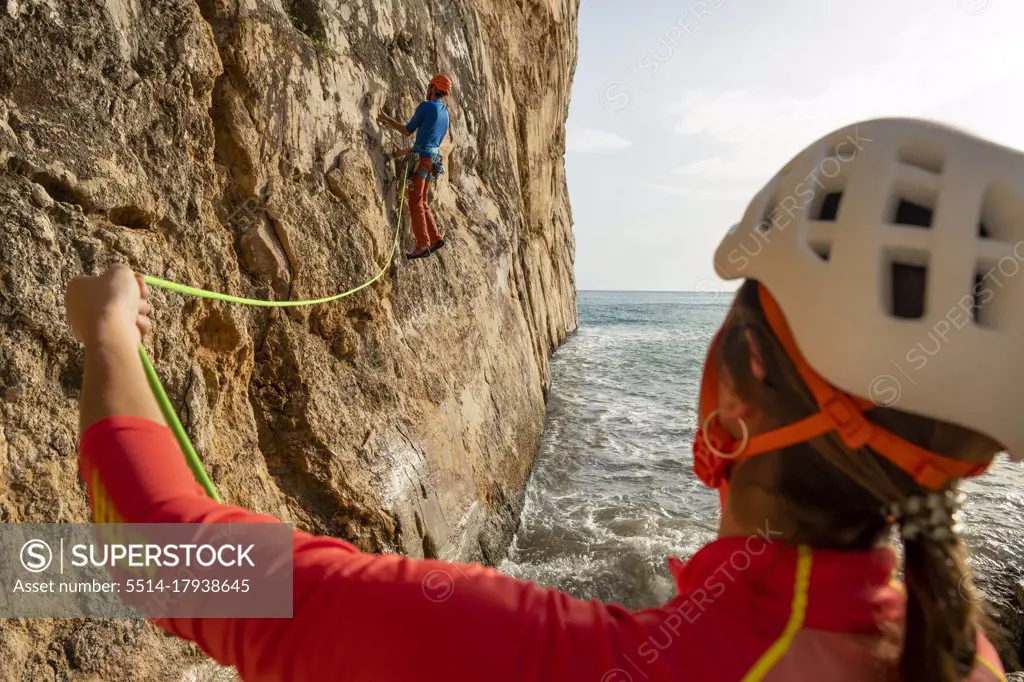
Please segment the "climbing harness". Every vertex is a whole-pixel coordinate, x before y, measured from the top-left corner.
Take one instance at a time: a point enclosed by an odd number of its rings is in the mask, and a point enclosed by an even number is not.
[[[415,158],[416,163],[412,165],[406,176],[407,181],[412,180],[417,176],[423,177],[426,181],[436,181],[440,175],[444,173],[443,158],[439,151],[439,147],[433,146],[413,146],[409,159]],[[431,171],[419,170],[419,161],[424,158],[428,158],[432,160],[432,166]]]
[[[318,299],[275,301],[239,297],[189,286],[147,275],[142,278],[148,285],[190,296],[242,305],[281,308],[314,305],[335,301],[352,295],[371,285],[382,277],[392,265],[400,236],[406,192],[399,191],[398,216],[391,250],[385,263],[376,275],[359,286],[335,295]],[[220,502],[220,497],[204,469],[201,462],[162,385],[144,346],[140,344],[139,353],[150,387],[166,420],[185,456],[186,460],[196,479],[211,499]],[[404,170],[407,174],[412,157],[411,154]]]

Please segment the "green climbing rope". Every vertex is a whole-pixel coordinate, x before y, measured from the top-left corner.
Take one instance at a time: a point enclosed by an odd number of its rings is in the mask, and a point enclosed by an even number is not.
[[[163,387],[144,347],[140,346],[140,355],[151,390],[156,398],[164,417],[174,434],[197,481],[212,499],[219,502],[220,498],[212,482],[208,476]]]
[[[313,305],[331,302],[353,295],[379,280],[391,268],[400,238],[404,207],[407,190],[405,182],[411,159],[410,155],[400,179],[401,196],[392,248],[384,265],[375,276],[357,287],[335,295],[318,299],[274,301],[239,297],[194,287],[150,276],[144,276],[144,280],[148,285],[186,295],[241,305],[281,308]],[[140,346],[139,352],[149,384],[164,417],[172,431],[197,481],[212,499],[219,502],[220,498],[174,409],[144,347]]]

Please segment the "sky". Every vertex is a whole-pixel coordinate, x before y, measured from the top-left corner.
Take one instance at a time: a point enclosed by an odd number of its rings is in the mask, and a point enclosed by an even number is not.
[[[1024,0],[700,0],[581,0],[579,23],[579,55],[567,126],[566,168],[575,230],[577,287],[582,290],[694,291],[734,290],[738,283],[720,281],[713,271],[712,256],[720,238],[742,215],[750,198],[794,155],[826,133],[852,122],[886,116],[921,116],[959,127],[1002,144],[1024,149]]]

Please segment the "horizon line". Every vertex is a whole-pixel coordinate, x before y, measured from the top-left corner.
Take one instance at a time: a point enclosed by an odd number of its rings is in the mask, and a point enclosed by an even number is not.
[[[628,289],[599,289],[581,288],[576,290],[578,294],[582,292],[607,293],[685,293],[708,294],[731,293],[735,293],[735,290],[716,290],[708,291],[686,290],[650,290]]]

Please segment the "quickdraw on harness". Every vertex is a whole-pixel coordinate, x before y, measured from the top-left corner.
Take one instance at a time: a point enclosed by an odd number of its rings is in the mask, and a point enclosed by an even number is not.
[[[719,490],[721,503],[724,509],[732,465],[755,456],[807,441],[834,430],[847,447],[854,450],[867,447],[890,461],[911,476],[921,485],[937,491],[952,479],[976,476],[987,470],[990,462],[970,463],[948,458],[918,446],[869,421],[863,414],[877,407],[873,402],[839,391],[808,365],[799,350],[779,306],[765,287],[758,284],[760,302],[770,327],[813,395],[820,409],[817,413],[772,431],[751,437],[745,424],[740,420],[742,436],[738,441],[718,421],[718,386],[717,347],[724,329],[729,325],[728,317],[711,343],[704,367],[698,408],[699,422],[694,441],[694,472],[706,486]]]

